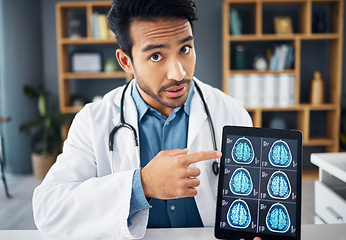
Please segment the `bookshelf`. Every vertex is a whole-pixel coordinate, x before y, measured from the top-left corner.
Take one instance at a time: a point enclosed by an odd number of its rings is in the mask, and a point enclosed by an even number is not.
[[[105,14],[111,6],[111,1],[83,1],[81,2],[61,2],[57,3],[56,8],[57,43],[58,59],[58,71],[59,93],[59,99],[60,111],[65,114],[74,114],[81,110],[83,106],[73,106],[71,102],[71,95],[70,82],[79,80],[98,81],[102,84],[102,80],[106,79],[123,80],[129,81],[133,76],[121,70],[112,72],[71,72],[70,65],[71,49],[78,47],[97,49],[101,50],[107,46],[117,45],[117,40],[113,37],[109,36],[106,38],[95,38],[95,33],[93,27],[93,22],[92,17],[95,12],[99,12]],[[69,33],[70,29],[69,22],[69,15],[74,12],[77,13],[81,21],[81,33],[80,37],[71,38]],[[63,128],[62,134],[64,139],[66,139],[69,125]]]
[[[327,152],[339,152],[339,135],[341,100],[343,23],[343,0],[225,0],[223,7],[223,26],[222,30],[223,48],[223,92],[231,94],[230,78],[239,74],[246,77],[255,74],[260,77],[269,74],[276,76],[288,74],[294,77],[294,104],[285,107],[279,106],[265,107],[261,106],[253,107],[246,107],[252,118],[255,127],[267,127],[264,122],[266,114],[277,114],[286,113],[295,117],[295,127],[303,132],[303,146],[324,146]],[[234,68],[234,46],[238,44],[248,46],[255,44],[273,45],[282,43],[291,44],[294,48],[294,63],[293,68],[280,71],[267,70],[263,71],[251,69],[239,70]],[[307,98],[309,92],[305,86],[309,85],[313,72],[309,72],[306,61],[306,48],[314,44],[318,46],[326,46],[328,58],[322,60],[326,69],[322,70],[324,77],[325,99],[323,104],[310,104]],[[294,31],[288,34],[276,35],[273,25],[275,14],[279,15],[286,11],[293,22]],[[242,34],[236,36],[231,34],[232,25],[229,18],[231,9],[236,9],[244,17]],[[327,24],[326,31],[317,34],[314,30],[314,17],[321,11],[325,14]],[[313,125],[318,120],[315,116],[324,115],[324,134],[315,136],[311,134]],[[320,57],[319,48],[315,49],[316,58]],[[310,65],[320,66],[312,60]],[[309,74],[311,78],[306,78]]]

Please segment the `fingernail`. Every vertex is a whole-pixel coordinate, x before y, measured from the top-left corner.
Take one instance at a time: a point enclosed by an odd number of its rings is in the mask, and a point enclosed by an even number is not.
[[[219,151],[217,151],[217,157],[221,157],[222,155],[223,154]]]

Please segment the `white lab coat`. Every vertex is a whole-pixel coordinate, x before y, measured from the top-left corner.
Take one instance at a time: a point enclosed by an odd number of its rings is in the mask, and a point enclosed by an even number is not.
[[[141,210],[132,220],[132,224],[129,228],[127,220],[129,213],[133,173],[137,167],[136,154],[132,134],[127,128],[121,128],[115,135],[113,156],[115,173],[111,175],[111,170],[109,158],[109,135],[114,126],[120,122],[119,115],[121,95],[124,87],[120,87],[105,95],[102,101],[86,105],[76,116],[73,122],[63,148],[63,153],[58,156],[57,161],[53,166],[40,186],[36,188],[33,197],[33,208],[35,223],[43,235],[74,239],[113,239],[142,238],[145,234],[149,210]],[[222,92],[195,79],[203,93],[211,114],[215,129],[218,149],[221,149],[222,126],[227,125],[252,126],[251,118],[244,108],[233,99]],[[213,226],[215,218],[217,186],[217,178],[212,170],[213,159],[194,164],[201,169],[198,193],[195,199],[204,226]],[[203,150],[213,150],[212,140],[206,114],[200,97],[196,90],[192,100],[191,105],[187,145],[191,153]],[[129,88],[126,92],[124,107],[125,121],[135,127],[138,134],[137,111]]]

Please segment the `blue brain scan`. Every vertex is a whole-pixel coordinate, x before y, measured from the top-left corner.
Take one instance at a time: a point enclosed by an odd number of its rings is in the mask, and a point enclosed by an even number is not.
[[[251,176],[248,170],[244,168],[239,168],[235,170],[230,180],[229,185],[231,192],[236,195],[241,195],[246,196],[250,194],[252,192],[253,188],[253,184]]]
[[[232,154],[231,154],[234,161],[239,164],[249,164],[253,161],[254,157],[254,150],[252,144],[248,138],[242,137],[243,138],[239,138],[234,145],[232,150]]]
[[[269,152],[269,153],[268,157],[271,164],[276,167],[287,167],[291,164],[292,160],[292,157],[290,149],[288,145],[285,141],[281,140],[277,140],[279,141],[274,142]]]
[[[247,228],[250,224],[251,220],[251,216],[249,208],[246,202],[240,199],[238,199],[233,202],[228,211],[227,216],[227,221],[230,226],[236,228],[243,228],[241,229]]]
[[[267,186],[267,190],[269,194],[272,198],[279,199],[288,199],[291,194],[291,185],[288,177],[285,173],[280,171],[275,171],[270,178]]]
[[[276,203],[271,206],[266,217],[266,223],[267,227],[271,232],[284,233],[288,231],[290,227],[291,223],[289,214],[285,206],[279,203]]]

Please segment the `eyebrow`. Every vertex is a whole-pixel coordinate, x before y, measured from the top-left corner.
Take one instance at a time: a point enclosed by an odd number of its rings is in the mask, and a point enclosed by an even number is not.
[[[146,46],[143,50],[142,48],[142,52],[146,52],[150,51],[154,49],[167,48],[168,48],[168,45],[166,44],[158,44],[156,45],[150,45]]]
[[[156,49],[168,48],[170,47],[166,44],[151,44],[153,45],[149,45],[142,49],[142,52],[146,52]],[[193,40],[193,36],[189,35],[191,36],[189,36],[179,41],[179,44],[182,44],[187,42],[191,40]]]
[[[193,36],[189,35],[189,36],[179,41],[179,44],[182,44],[194,39]]]

